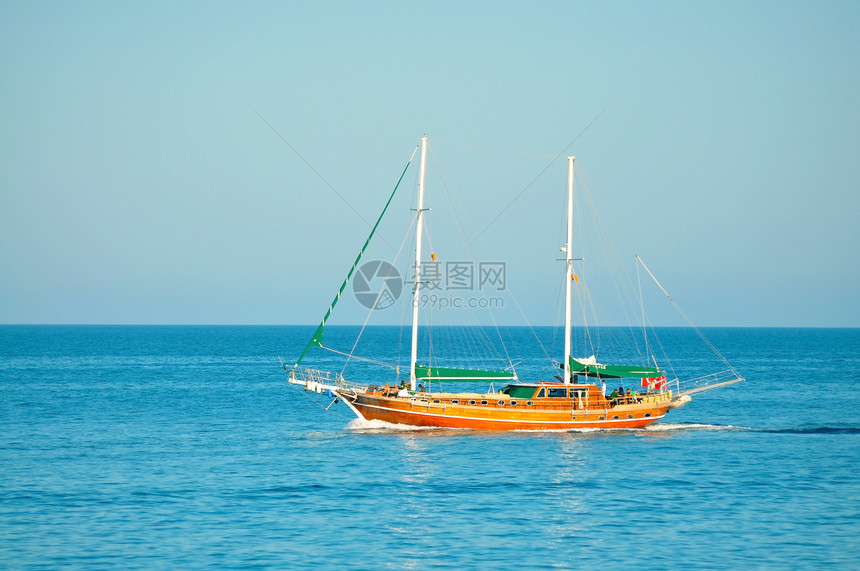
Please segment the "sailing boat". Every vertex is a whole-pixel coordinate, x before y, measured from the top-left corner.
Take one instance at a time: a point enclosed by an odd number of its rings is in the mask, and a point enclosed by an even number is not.
[[[565,302],[564,355],[559,367],[564,373],[554,378],[526,382],[519,379],[516,372],[429,366],[417,363],[418,349],[419,302],[422,286],[422,236],[425,212],[424,201],[428,140],[421,137],[416,217],[415,277],[412,294],[411,350],[408,385],[405,378],[400,385],[347,381],[342,375],[299,366],[312,346],[322,347],[324,326],[362,257],[405,174],[405,169],[322,321],[294,366],[282,365],[290,383],[333,398],[332,404],[341,401],[360,419],[382,421],[396,425],[487,430],[553,431],[590,428],[623,429],[642,428],[663,418],[670,409],[683,407],[696,392],[740,382],[744,379],[729,364],[729,370],[697,379],[682,386],[678,378],[668,383],[665,371],[659,367],[600,363],[594,357],[576,358],[571,353],[571,307],[572,287],[576,277],[572,269],[574,157],[568,157],[567,180],[567,241],[562,249],[565,253]],[[424,392],[424,383],[451,381],[482,383],[489,387],[498,382],[506,383],[498,392],[488,387],[474,392]],[[644,392],[605,395],[605,381],[618,379],[640,379]]]

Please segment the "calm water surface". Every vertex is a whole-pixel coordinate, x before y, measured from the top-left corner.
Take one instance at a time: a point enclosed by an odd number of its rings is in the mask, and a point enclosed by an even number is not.
[[[324,411],[329,402],[287,385],[276,356],[297,356],[313,329],[299,327],[61,327],[2,326],[0,338],[0,566],[11,568],[198,568],[409,568],[552,569],[642,566],[657,569],[722,568],[860,568],[860,329],[706,329],[707,335],[749,381],[696,396],[690,404],[646,430],[535,434],[393,429],[354,421],[343,404]],[[668,343],[684,349],[687,339],[668,330]],[[398,340],[382,327],[375,332],[384,342]]]

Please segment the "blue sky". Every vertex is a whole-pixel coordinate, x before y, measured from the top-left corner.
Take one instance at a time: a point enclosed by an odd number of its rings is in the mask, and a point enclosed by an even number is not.
[[[57,3],[12,1],[0,4],[0,323],[317,324],[414,147],[424,132],[457,192],[476,199],[469,219],[483,228],[549,164],[548,156],[571,153],[622,242],[632,243],[691,318],[701,326],[860,326],[860,233],[858,227],[860,100],[860,5],[855,2],[534,2],[511,6],[488,2],[248,2]],[[555,284],[543,283],[554,271],[565,167],[563,159],[555,162],[481,237],[489,259],[505,259],[517,297],[532,324],[550,323]],[[368,254],[388,260],[402,235],[381,228],[381,249]],[[343,322],[362,322],[364,313],[346,303]],[[519,151],[533,154],[496,153],[443,142]],[[301,154],[299,158],[260,116]]]

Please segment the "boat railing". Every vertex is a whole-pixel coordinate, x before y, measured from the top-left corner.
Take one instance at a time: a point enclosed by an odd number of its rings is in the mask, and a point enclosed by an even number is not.
[[[676,379],[673,383],[677,386],[679,395],[684,394],[688,395],[719,387],[725,386],[745,380],[738,375],[736,371],[730,369],[702,376],[697,378],[681,381]]]
[[[303,385],[307,390],[311,390],[334,389],[345,389],[364,390],[364,385],[347,381],[340,373],[300,367],[297,367],[289,370],[289,374],[288,381],[293,384]]]

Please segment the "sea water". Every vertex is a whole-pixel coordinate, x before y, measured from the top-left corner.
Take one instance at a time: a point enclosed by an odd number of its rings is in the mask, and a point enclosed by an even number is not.
[[[355,421],[347,408],[328,399],[288,385],[276,356],[295,359],[314,329],[306,327],[151,327],[1,326],[0,345],[0,568],[125,568],[548,569],[645,567],[655,569],[860,568],[860,329],[717,329],[704,332],[747,381],[701,394],[648,429],[542,433],[510,433],[408,429]],[[396,333],[380,329],[381,347],[401,343]],[[527,330],[511,329],[507,336],[529,335]]]

